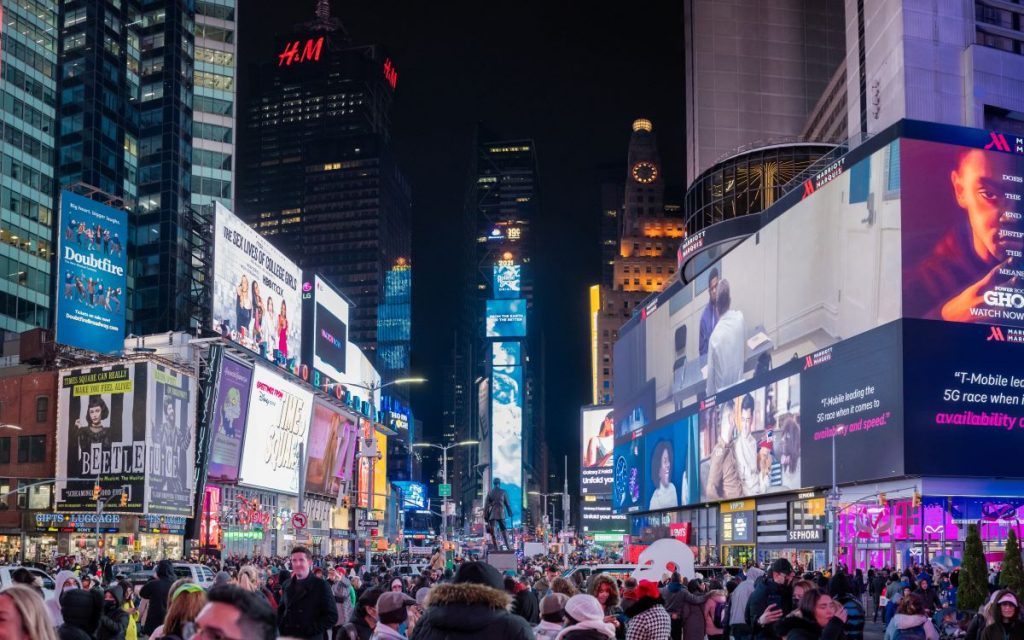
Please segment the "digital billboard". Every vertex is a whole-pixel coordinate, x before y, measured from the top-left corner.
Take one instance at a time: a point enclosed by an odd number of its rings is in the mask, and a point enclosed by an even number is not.
[[[491,364],[501,366],[513,366],[522,364],[522,342],[497,341],[491,343],[492,355]]]
[[[614,426],[611,415],[611,406],[582,408],[580,413],[582,454],[581,485],[581,493],[610,496],[612,487],[614,444]]]
[[[346,469],[351,470],[351,458],[354,454],[357,435],[356,423],[328,403],[315,399],[307,449],[305,492],[328,496],[336,496],[341,486],[342,475]]]
[[[377,449],[380,455],[373,463],[373,495],[372,510],[378,512],[383,511],[386,505],[388,489],[387,476],[387,436],[375,430],[370,420],[361,419],[359,428],[364,445],[367,438],[372,437],[376,440]],[[370,477],[370,463],[368,458],[362,457],[358,460],[359,468],[357,506],[361,508],[367,508],[369,501]]]
[[[630,436],[630,441],[616,445],[615,450],[613,473],[613,488],[612,501],[613,509],[617,512],[633,512],[641,510],[641,497],[644,483],[643,474],[647,468],[644,459],[644,444],[642,435],[638,432]]]
[[[294,371],[299,364],[301,353],[302,301],[302,273],[298,266],[258,233],[220,204],[216,202],[213,291],[213,329],[220,334],[249,349],[271,362]]]
[[[491,480],[500,479],[502,488],[507,492],[512,511],[511,528],[520,528],[522,521],[522,507],[524,496],[522,480],[523,467],[522,444],[523,412],[523,371],[521,366],[493,366],[491,378],[490,414],[491,418]]]
[[[226,356],[222,359],[218,384],[208,470],[209,477],[233,482],[238,480],[238,471],[248,410],[252,378],[252,368]]]
[[[56,341],[62,344],[106,354],[122,353],[124,347],[127,280],[127,244],[128,228],[126,212],[68,191],[60,193],[60,234],[57,266],[59,286],[63,286],[62,293],[56,300]]]
[[[94,511],[97,505],[93,497],[94,484],[101,487],[100,497],[110,512],[190,515],[194,488],[195,379],[164,366],[145,361],[65,370],[60,371],[58,397],[57,468],[59,477],[88,479],[83,481],[59,480],[55,484],[57,510],[62,511]],[[127,495],[127,504],[122,506],[119,499],[122,494]]]
[[[488,299],[486,303],[486,337],[504,338],[513,337],[526,337],[527,309],[527,301],[523,299],[506,299],[492,300]]]
[[[916,318],[1024,327],[1024,208],[1020,205],[1024,190],[1024,158],[1003,152],[997,147],[986,150],[920,140],[903,140],[902,145],[902,180],[906,203],[903,209],[903,270],[904,316]]]
[[[427,487],[423,483],[411,481],[397,481],[393,483],[399,488],[402,493],[402,510],[421,510],[427,508]]]
[[[258,366],[254,368],[247,423],[239,471],[239,484],[295,495],[299,489],[298,455],[300,446],[306,443],[313,403],[313,393],[268,368]]]
[[[314,334],[312,356],[313,368],[334,381],[343,382],[348,380],[348,353],[349,343],[348,332],[350,312],[350,305],[342,296],[319,275],[315,275],[311,283],[313,298],[313,328]]]
[[[628,528],[628,516],[613,513],[610,496],[587,495],[581,497],[581,520],[583,532],[587,534],[604,533],[625,533]]]
[[[493,268],[493,281],[494,297],[500,299],[514,299],[520,297],[521,289],[521,265],[513,264],[496,264]]]

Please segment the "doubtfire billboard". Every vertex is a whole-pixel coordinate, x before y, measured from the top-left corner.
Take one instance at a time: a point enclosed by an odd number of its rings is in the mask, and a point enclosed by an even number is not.
[[[100,497],[106,511],[191,516],[195,477],[194,461],[195,455],[196,380],[192,377],[165,366],[149,362],[135,362],[60,371],[58,396],[58,440],[57,461],[58,477],[66,478],[56,482],[56,505],[58,511],[95,511],[94,486],[100,486]]]

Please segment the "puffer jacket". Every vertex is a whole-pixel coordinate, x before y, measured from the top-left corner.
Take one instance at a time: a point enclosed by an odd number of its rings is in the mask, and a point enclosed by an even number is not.
[[[432,588],[427,603],[427,610],[415,625],[410,640],[452,640],[486,638],[490,640],[533,640],[534,636],[531,627],[524,619],[509,612],[510,596],[504,592],[484,585],[469,583],[442,583]]]
[[[115,597],[116,608],[104,601],[98,629],[96,636],[97,640],[125,640],[130,618],[128,613],[122,609],[124,603],[123,592],[120,586],[115,585],[106,589],[104,593],[110,593]]]

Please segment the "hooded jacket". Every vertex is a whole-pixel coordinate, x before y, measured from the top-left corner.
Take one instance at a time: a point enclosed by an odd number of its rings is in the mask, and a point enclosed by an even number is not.
[[[539,624],[540,618],[539,601],[535,592],[524,584],[517,583],[513,597],[512,612],[526,620],[529,624],[534,625]]]
[[[148,600],[148,607],[145,622],[142,629],[143,635],[151,635],[156,628],[162,625],[166,615],[171,586],[175,580],[173,565],[171,561],[165,559],[157,563],[155,570],[156,580],[152,580],[143,585],[139,593],[140,598]]]
[[[109,593],[113,595],[116,603],[116,608],[103,601],[98,630],[96,636],[97,640],[124,640],[130,620],[129,614],[123,610],[124,599],[121,587],[115,585],[105,590],[104,594]]]
[[[77,588],[81,588],[81,583],[72,571],[66,570],[62,570],[57,575],[55,581],[55,597],[46,601],[47,610],[52,624],[57,627],[63,624],[64,620],[61,611],[60,597],[63,593],[63,586],[66,581],[73,580]]]
[[[776,635],[773,626],[762,626],[757,621],[767,608],[770,597],[778,597],[780,607],[784,615],[788,615],[793,609],[792,587],[788,585],[780,585],[771,579],[771,573],[759,580],[747,604],[746,619],[752,630],[753,635],[756,640],[773,640],[781,636]]]
[[[895,636],[897,630],[902,630],[909,629],[923,625],[925,634],[928,640],[939,640],[939,635],[931,619],[923,615],[896,614],[887,626],[884,635],[884,640],[892,640]]]
[[[834,616],[823,629],[814,621],[809,621],[798,615],[790,615],[778,621],[773,627],[773,633],[788,640],[843,640],[845,636],[842,621]]]
[[[1024,623],[1019,618],[1015,618],[1008,624],[998,621],[989,624],[980,635],[980,640],[1024,640]]]
[[[428,608],[415,626],[410,640],[452,640],[484,638],[491,640],[534,640],[533,631],[523,618],[513,615],[507,611],[511,597],[504,592],[481,584],[464,583],[442,583],[433,587],[427,601]]]
[[[60,629],[63,634],[70,638],[75,636],[74,629],[92,638],[98,627],[100,612],[103,606],[101,594],[93,590],[73,589],[55,596],[52,601],[59,601],[64,622]]]
[[[745,615],[748,602],[755,588],[758,579],[764,576],[764,571],[756,567],[752,567],[746,571],[746,579],[738,585],[731,595],[731,604],[729,621],[730,625],[746,625]]]

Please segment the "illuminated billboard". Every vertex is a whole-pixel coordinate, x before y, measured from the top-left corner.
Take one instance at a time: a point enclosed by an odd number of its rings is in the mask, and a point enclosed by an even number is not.
[[[214,269],[213,280],[213,330],[257,354],[262,358],[293,371],[298,369],[301,353],[302,301],[301,291],[302,273],[298,266],[258,233],[218,202],[215,211]]]
[[[581,409],[580,414],[581,442],[582,446],[581,493],[607,496],[611,494],[613,474],[614,440],[614,425],[611,415],[611,407],[586,407]]]
[[[122,353],[124,347],[127,280],[127,242],[128,228],[127,213],[68,191],[60,193],[60,232],[57,266],[61,293],[56,300],[56,341],[62,344],[106,354]]]
[[[521,265],[513,264],[496,264],[493,268],[493,283],[494,297],[500,299],[514,299],[520,297],[521,289]]]
[[[397,481],[393,484],[399,488],[402,493],[402,510],[421,510],[427,508],[427,487],[423,483],[411,481]]]
[[[522,438],[524,397],[523,388],[523,370],[521,366],[492,366],[490,391],[491,443],[491,479],[499,479],[508,496],[513,513],[510,527],[518,529],[522,521],[522,506],[524,498],[522,479],[523,466]]]
[[[312,420],[306,453],[307,455],[305,492],[328,496],[336,496],[341,486],[341,481],[348,478],[351,471],[352,459],[356,449],[357,429],[354,421],[327,403],[320,400],[314,400]]]
[[[494,300],[488,299],[486,303],[486,336],[490,338],[526,337],[527,312],[527,301],[523,299],[504,299]]]
[[[492,355],[491,364],[499,366],[513,366],[522,364],[522,342],[495,341],[491,343]]]
[[[252,376],[252,368],[226,356],[222,359],[212,426],[213,430],[208,469],[208,475],[213,478],[234,482],[238,480],[238,471],[249,404]]]
[[[304,292],[304,300],[308,294],[312,296],[312,305],[307,304],[306,309],[312,307],[313,317],[312,363],[313,368],[334,381],[343,382],[348,380],[348,350],[350,346],[348,335],[350,308],[349,302],[319,275],[315,275],[308,285],[311,289],[309,293]]]
[[[380,457],[373,461],[373,483],[372,490],[373,496],[372,511],[384,511],[388,491],[387,474],[387,436],[375,430],[370,420],[360,419],[361,447],[365,446],[366,439],[372,437],[376,440],[376,444]],[[357,506],[366,509],[369,503],[370,483],[370,463],[368,458],[362,457],[358,460],[359,468]]]
[[[111,512],[191,516],[194,484],[196,380],[163,365],[148,362],[123,363],[65,370],[59,373],[57,449],[58,477],[88,479],[83,481],[58,480],[55,485],[57,510],[62,511],[94,511],[97,505],[93,497],[95,484],[100,487],[100,498]],[[126,504],[121,504],[121,495],[126,496]]]
[[[254,369],[245,437],[239,471],[239,484],[295,495],[299,489],[298,455],[300,445],[305,445],[310,424],[313,400],[313,393],[268,368],[258,366]]]

